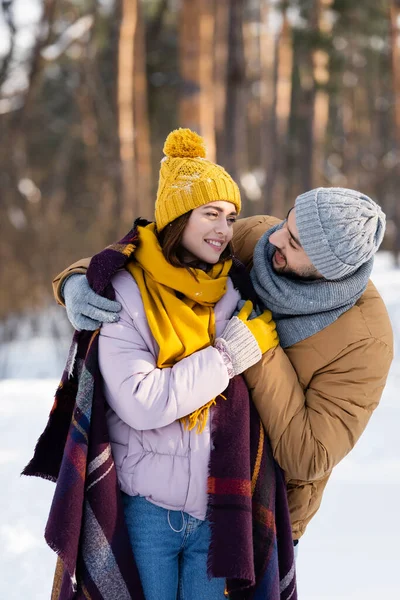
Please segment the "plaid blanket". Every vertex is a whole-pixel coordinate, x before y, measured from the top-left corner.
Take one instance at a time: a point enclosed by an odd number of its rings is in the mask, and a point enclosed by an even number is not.
[[[45,533],[46,542],[59,556],[51,600],[145,600],[128,536],[106,424],[106,404],[98,361],[98,332],[81,331],[75,333],[66,365],[45,430],[39,439],[32,459],[22,474],[44,477],[57,483]],[[208,482],[209,514],[212,532],[207,571],[211,577],[227,578],[227,593],[231,599],[297,600],[293,550],[284,478],[273,457],[259,417],[251,402],[243,377],[234,377],[224,394],[227,402],[218,402],[212,413],[212,447]],[[114,272],[123,267],[133,252],[138,241],[137,230],[135,226],[120,242],[107,248],[93,257],[87,275],[91,288],[111,299],[115,295],[110,282]],[[230,276],[245,298],[254,299],[254,292],[244,269],[234,261]]]

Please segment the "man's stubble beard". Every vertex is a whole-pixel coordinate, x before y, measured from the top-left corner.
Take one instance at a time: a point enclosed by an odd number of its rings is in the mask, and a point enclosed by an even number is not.
[[[271,265],[274,272],[279,276],[281,276],[293,281],[314,281],[321,280],[321,277],[317,273],[314,267],[305,268],[302,272],[297,272],[289,268],[287,264],[286,257],[285,257],[285,265],[280,268],[275,267],[272,258],[271,261]],[[282,256],[284,255],[279,251]]]

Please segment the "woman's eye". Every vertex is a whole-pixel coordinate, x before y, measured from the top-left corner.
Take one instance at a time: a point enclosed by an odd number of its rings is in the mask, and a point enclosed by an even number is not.
[[[234,217],[230,218],[229,217],[228,222],[231,226],[232,225],[236,222],[236,218]]]
[[[210,217],[218,217],[218,213],[207,212],[206,215]]]

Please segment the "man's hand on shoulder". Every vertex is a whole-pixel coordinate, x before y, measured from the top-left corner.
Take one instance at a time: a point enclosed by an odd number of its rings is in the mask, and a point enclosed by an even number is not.
[[[86,330],[93,331],[97,329],[104,323],[111,323],[116,322],[120,319],[118,313],[122,308],[119,302],[110,300],[95,293],[91,288],[85,274],[71,274],[65,281],[62,288],[68,319],[76,330]]]

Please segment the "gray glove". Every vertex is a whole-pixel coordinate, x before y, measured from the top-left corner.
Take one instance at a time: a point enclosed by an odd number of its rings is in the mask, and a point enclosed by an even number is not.
[[[120,318],[118,314],[122,307],[120,303],[116,301],[112,301],[97,294],[93,291],[89,285],[86,275],[82,274],[71,274],[65,281],[61,290],[65,301],[66,309],[68,318],[74,328],[79,331],[84,330],[92,331],[97,329],[104,323],[110,323],[117,322]]]

